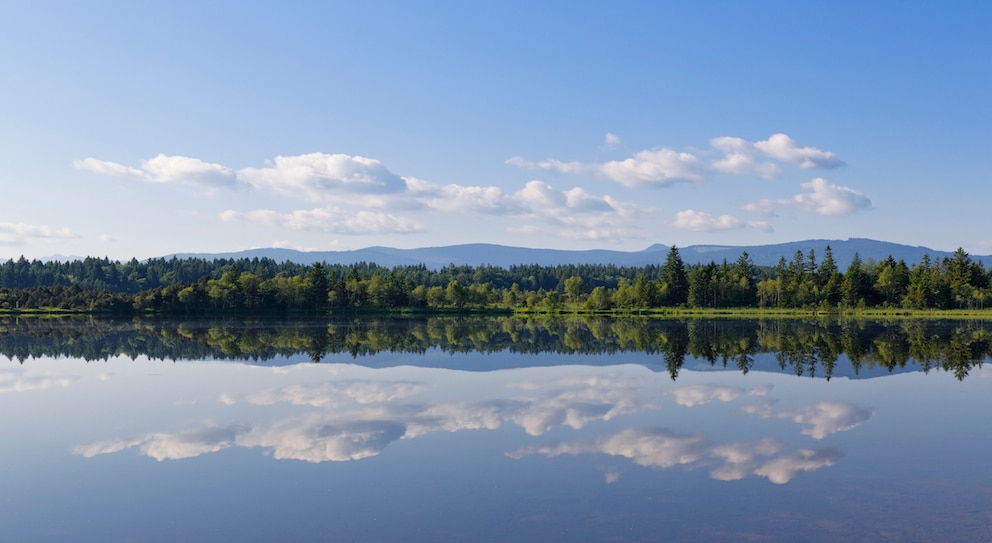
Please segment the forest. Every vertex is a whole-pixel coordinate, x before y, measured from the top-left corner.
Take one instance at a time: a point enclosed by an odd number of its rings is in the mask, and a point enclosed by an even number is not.
[[[914,310],[983,309],[992,300],[991,271],[962,249],[938,261],[926,257],[912,266],[889,257],[878,262],[856,256],[842,272],[827,246],[822,256],[798,251],[790,261],[783,258],[773,267],[755,266],[746,252],[733,262],[686,265],[673,245],[662,263],[640,267],[605,265],[520,265],[508,267],[452,265],[433,270],[421,265],[386,268],[369,262],[350,265],[318,263],[309,266],[266,259],[222,259],[176,258],[121,262],[92,257],[68,262],[12,259],[0,264],[0,312],[74,312],[116,314],[210,315],[229,314],[329,315],[362,312],[396,312],[455,313],[468,312],[615,313],[664,309],[768,308],[831,311],[877,308]]]

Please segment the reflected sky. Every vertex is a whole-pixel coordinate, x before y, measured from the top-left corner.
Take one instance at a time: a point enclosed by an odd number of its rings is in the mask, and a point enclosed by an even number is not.
[[[138,447],[140,453],[160,460],[184,458],[217,451],[232,446],[261,448],[274,458],[314,462],[355,460],[379,454],[392,442],[402,439],[413,439],[430,433],[496,429],[514,424],[530,436],[538,436],[560,426],[579,430],[592,421],[608,421],[618,416],[657,409],[653,390],[642,381],[625,376],[622,372],[606,372],[590,375],[574,375],[576,368],[566,367],[536,372],[518,370],[497,386],[486,386],[489,379],[473,377],[478,401],[454,401],[447,399],[459,391],[446,391],[446,386],[463,387],[466,383],[451,382],[451,370],[404,370],[421,376],[423,381],[388,381],[393,369],[374,372],[357,368],[312,368],[301,366],[294,372],[279,369],[263,378],[300,378],[295,372],[327,379],[329,374],[358,372],[373,375],[378,378],[362,380],[346,377],[339,380],[299,383],[247,391],[224,390],[217,397],[217,402],[233,408],[241,404],[256,406],[283,404],[312,407],[308,412],[278,419],[216,426],[212,424],[175,433],[154,432],[75,446],[72,452],[89,457]],[[578,368],[578,373],[588,373],[589,369]],[[644,369],[626,368],[643,374]]]
[[[872,417],[872,410],[848,402],[824,401],[794,409],[776,410],[773,401],[765,400],[744,407],[744,412],[763,418],[780,418],[793,421],[803,426],[802,433],[818,440],[840,431],[848,430],[862,424]]]
[[[71,358],[39,358],[24,364],[0,357],[0,404],[6,413],[0,456],[19,468],[0,475],[2,541],[217,541],[325,540],[384,541],[549,541],[566,532],[570,541],[654,541],[661,532],[671,541],[855,541],[868,532],[872,541],[970,540],[992,524],[981,515],[961,524],[961,512],[990,497],[983,416],[991,406],[988,368],[976,368],[964,382],[918,372],[873,379],[813,379],[780,373],[682,370],[677,381],[649,368],[638,354],[606,365],[603,354],[560,356],[560,364],[523,367],[517,354],[426,353],[468,365],[479,355],[498,366],[500,357],[515,357],[508,369],[482,373],[402,364],[402,353],[378,369],[339,360],[273,367],[225,362],[173,362],[117,357],[93,364]],[[955,462],[921,462],[952,447]]]

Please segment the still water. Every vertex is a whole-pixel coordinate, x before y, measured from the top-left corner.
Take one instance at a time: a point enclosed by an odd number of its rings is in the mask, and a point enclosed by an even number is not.
[[[875,323],[708,321],[636,322],[418,321],[358,323],[153,323],[0,321],[0,459],[0,542],[349,541],[677,541],[992,541],[992,462],[989,458],[992,372],[986,364],[990,342],[983,323],[946,321]]]

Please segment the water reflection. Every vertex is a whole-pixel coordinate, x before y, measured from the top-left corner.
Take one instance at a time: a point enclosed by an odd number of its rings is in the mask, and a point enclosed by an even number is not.
[[[723,481],[739,480],[751,475],[763,477],[776,484],[786,484],[801,472],[809,472],[833,465],[843,454],[834,448],[801,449],[793,453],[776,456],[781,450],[783,444],[772,438],[764,438],[756,441],[715,444],[704,434],[677,434],[667,429],[647,429],[631,428],[619,433],[583,441],[563,442],[537,447],[526,448],[508,453],[509,457],[517,459],[536,454],[552,457],[563,455],[596,454],[625,457],[640,466],[665,469],[678,466],[688,468],[710,465],[714,460],[718,464],[710,470],[710,478]]]
[[[744,412],[762,418],[779,418],[793,421],[803,426],[802,433],[818,440],[835,433],[851,429],[862,424],[871,418],[873,411],[847,402],[837,402],[825,401],[797,409],[774,410],[773,401],[765,400],[744,407]]]
[[[798,432],[817,441],[859,426],[870,420],[874,410],[845,401],[820,401],[791,408],[777,408],[772,383],[747,388],[712,382],[666,388],[663,376],[644,377],[644,369],[626,365],[612,370],[565,366],[549,369],[517,370],[512,378],[471,401],[436,400],[455,394],[460,383],[448,380],[449,370],[418,369],[421,380],[388,378],[395,370],[376,370],[385,373],[375,380],[333,376],[329,380],[221,393],[213,401],[224,406],[272,407],[280,404],[306,407],[305,413],[272,418],[260,417],[223,424],[208,422],[173,433],[157,431],[74,446],[72,453],[88,458],[135,449],[142,455],[161,461],[186,459],[232,448],[260,449],[273,459],[315,463],[356,461],[382,454],[391,444],[441,432],[452,433],[517,427],[530,437],[540,437],[557,429],[581,430],[589,425],[672,408],[693,409],[722,404],[739,418],[779,419],[799,424]],[[668,427],[625,424],[612,432],[595,431],[591,436],[507,449],[506,457],[519,460],[532,456],[550,457],[600,455],[624,458],[638,466],[656,469],[706,469],[713,480],[730,481],[756,476],[783,485],[802,473],[832,466],[844,455],[835,447],[787,446],[782,436],[765,435],[742,441],[720,439],[717,431],[698,428],[687,432]],[[614,470],[605,474],[606,483],[616,482],[621,474]],[[284,370],[269,374],[269,380],[287,374]]]
[[[137,447],[141,454],[160,460],[174,460],[215,452],[233,446],[264,449],[276,459],[293,459],[316,463],[356,460],[380,454],[389,444],[401,439],[412,439],[432,433],[487,429],[494,430],[510,423],[521,428],[530,436],[541,435],[558,426],[580,429],[592,421],[607,421],[618,416],[657,408],[652,391],[640,380],[613,374],[570,376],[550,381],[524,380],[507,383],[498,397],[472,402],[404,402],[412,394],[437,388],[438,384],[407,382],[359,381],[351,380],[290,386],[244,393],[222,393],[217,400],[224,404],[270,405],[282,402],[321,408],[308,414],[262,423],[241,423],[220,427],[210,425],[174,434],[157,432],[74,447],[73,453],[87,457],[117,452]]]
[[[36,391],[44,390],[55,387],[67,387],[79,377],[73,376],[56,375],[50,373],[26,376],[13,373],[0,371],[0,394],[4,393]]]
[[[716,401],[729,402],[744,396],[764,396],[773,389],[770,385],[752,389],[746,389],[741,387],[710,385],[694,385],[675,389],[672,393],[677,404],[689,407],[705,404]]]
[[[981,322],[811,323],[740,321],[653,323],[640,321],[543,323],[523,321],[359,323],[281,323],[281,331],[250,322],[224,327],[209,322],[155,327],[146,323],[93,323],[117,347],[137,354],[109,355],[99,364],[41,354],[22,364],[0,357],[0,404],[11,415],[2,424],[4,458],[19,468],[2,474],[7,503],[0,517],[11,541],[215,540],[484,541],[614,540],[740,541],[983,540],[989,524],[974,516],[974,504],[988,501],[985,417],[991,401],[986,389],[990,370],[971,367],[971,377],[960,383],[944,372],[938,379],[919,370],[940,369],[951,356],[977,357],[976,343],[957,356],[944,338],[983,341]],[[79,322],[59,337],[57,322],[5,327],[0,343],[28,348],[32,336],[46,349],[98,348],[93,329]],[[451,347],[477,341],[494,330],[512,330],[523,347],[457,352]],[[185,364],[144,359],[139,343],[190,353],[202,343],[210,354]],[[358,345],[372,337],[414,346],[367,356],[331,352],[330,344]],[[789,365],[811,347],[782,334],[790,330],[810,339],[818,377],[835,354],[830,382]],[[917,352],[898,342],[915,333],[934,361],[889,368],[878,361]],[[285,348],[262,363],[229,362],[220,345],[232,353]],[[565,332],[574,355],[518,353],[545,344],[563,348]],[[293,344],[300,338],[321,347],[322,363],[315,364]],[[38,528],[54,517],[61,518],[57,537]],[[584,342],[614,351],[590,355],[577,350]],[[951,450],[955,462],[929,462]],[[736,362],[741,352],[746,357],[745,373]]]
[[[90,319],[7,319],[0,320],[0,355],[22,362],[31,358],[66,356],[92,361],[121,356],[169,360],[247,360],[262,363],[276,363],[301,356],[313,361],[344,355],[360,360],[382,352],[423,354],[435,350],[448,353],[589,354],[645,353],[655,358],[658,368],[676,379],[688,360],[702,361],[715,368],[735,368],[745,374],[755,369],[759,354],[773,354],[776,371],[816,377],[855,376],[874,371],[948,371],[960,380],[985,361],[992,349],[992,333],[981,320],[908,319],[884,321],[800,319],[575,319],[545,321],[509,318],[458,318],[264,322],[222,321],[110,321]],[[470,369],[497,369],[484,365]]]

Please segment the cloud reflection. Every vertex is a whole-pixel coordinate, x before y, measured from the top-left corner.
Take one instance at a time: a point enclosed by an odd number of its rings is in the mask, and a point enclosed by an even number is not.
[[[271,422],[218,428],[212,427],[180,434],[153,433],[129,439],[107,441],[74,448],[73,453],[90,457],[140,446],[140,453],[160,460],[185,458],[218,451],[231,446],[263,448],[275,458],[315,462],[356,460],[379,454],[392,442],[433,433],[499,428],[506,424],[517,425],[530,435],[540,435],[559,425],[578,429],[592,421],[603,420],[656,407],[643,381],[610,374],[605,376],[573,377],[545,382],[521,381],[511,384],[509,398],[464,402],[404,403],[397,402],[428,388],[426,384],[405,381],[391,382],[358,380],[288,386],[239,395],[225,394],[218,399],[225,404],[269,405],[282,402],[324,408],[321,412]]]
[[[808,406],[789,410],[775,410],[771,401],[765,400],[744,407],[744,412],[762,418],[777,418],[789,420],[803,425],[802,434],[811,436],[815,439],[822,439],[829,435],[854,428],[869,420],[873,414],[872,410],[857,406],[849,402],[825,401]]]
[[[552,457],[590,453],[598,453],[629,458],[636,464],[647,467],[668,468],[675,466],[695,463],[707,451],[707,440],[702,434],[676,434],[664,429],[636,429],[632,428],[610,436],[602,436],[586,441],[561,442],[539,447],[521,449],[507,453],[509,457],[517,459],[536,454]]]
[[[261,447],[270,451],[275,459],[293,459],[316,463],[327,461],[350,461],[377,455],[389,444],[403,437],[405,430],[403,423],[381,420],[349,421],[328,420],[322,417],[306,417],[300,420],[282,421],[268,428],[252,428],[237,438],[237,445],[245,447]]]
[[[541,455],[551,458],[562,455],[599,454],[624,457],[641,466],[660,469],[669,469],[679,466],[689,469],[710,465],[715,461],[720,464],[710,471],[711,478],[724,481],[739,480],[752,475],[766,478],[774,484],[785,484],[802,472],[809,472],[833,465],[843,454],[833,448],[802,449],[794,453],[766,459],[762,458],[777,454],[782,447],[779,441],[767,438],[752,442],[742,442],[727,444],[714,444],[703,434],[677,434],[665,429],[628,429],[614,435],[599,437],[584,441],[562,442],[508,452],[507,457],[518,459],[533,455]],[[606,484],[614,483],[620,476],[614,472],[607,472]]]
[[[793,454],[773,459],[754,471],[756,475],[767,477],[772,482],[776,484],[784,484],[788,482],[800,472],[811,472],[821,468],[831,466],[842,456],[841,452],[831,448],[823,448],[819,449],[802,449]]]
[[[159,461],[190,458],[233,447],[258,448],[276,459],[291,459],[314,463],[351,461],[376,456],[394,442],[438,432],[497,429],[512,424],[532,436],[542,435],[557,427],[580,429],[590,423],[657,408],[658,391],[647,379],[615,373],[546,379],[523,379],[510,382],[496,397],[467,401],[412,401],[415,396],[437,385],[424,382],[357,379],[287,385],[249,392],[221,394],[218,400],[224,404],[272,405],[282,403],[313,407],[315,411],[279,419],[242,424],[219,425],[214,423],[176,433],[155,432],[124,439],[103,441],[74,448],[73,453],[88,457],[131,449]],[[784,484],[800,474],[831,466],[842,456],[836,449],[822,448],[783,452],[781,442],[770,438],[721,444],[703,432],[679,433],[663,428],[629,428],[616,433],[583,440],[557,442],[508,452],[509,457],[601,454],[628,459],[636,465],[656,469],[708,469],[712,479],[728,481],[761,476],[776,484]],[[784,418],[803,425],[803,433],[818,439],[863,423],[872,415],[871,411],[846,402],[821,402],[797,409],[776,410],[772,401],[763,399],[744,408],[745,412],[763,418]],[[694,406],[768,394],[772,386],[749,388],[715,385],[696,385],[677,388],[670,393],[678,405]],[[607,469],[603,480],[609,485],[619,480],[619,471]]]
[[[80,378],[76,376],[45,375],[29,376],[16,375],[11,373],[0,373],[0,393],[23,392],[44,390],[52,388],[64,388],[69,386],[73,382]]]
[[[672,394],[677,404],[689,407],[706,404],[716,401],[727,402],[735,400],[743,396],[764,396],[772,390],[772,385],[751,389],[746,389],[739,387],[712,385],[692,385],[673,390]]]
[[[218,400],[225,404],[230,405],[243,402],[254,405],[271,405],[279,403],[289,403],[297,405],[308,405],[316,407],[337,407],[351,403],[366,404],[387,402],[407,397],[427,389],[427,385],[421,383],[407,382],[361,381],[339,381],[326,383],[294,385],[276,389],[270,389],[243,395],[222,394]]]
[[[569,377],[546,383],[524,381],[510,385],[527,393],[517,397],[521,407],[511,420],[523,428],[529,435],[540,435],[559,425],[579,429],[589,422],[595,420],[610,420],[619,415],[634,413],[657,407],[642,381],[611,374],[607,375]]]
[[[153,433],[130,439],[104,441],[85,446],[77,446],[71,451],[75,454],[88,457],[117,452],[134,447],[139,447],[142,454],[160,461],[195,457],[206,453],[219,451],[232,445],[243,427],[237,426],[206,427],[178,434]]]

